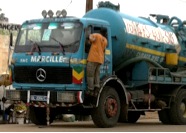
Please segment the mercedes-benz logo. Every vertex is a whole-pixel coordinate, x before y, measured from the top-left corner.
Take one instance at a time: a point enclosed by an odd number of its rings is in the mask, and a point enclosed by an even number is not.
[[[44,69],[40,68],[36,71],[36,77],[38,81],[43,82],[46,78],[46,71]]]

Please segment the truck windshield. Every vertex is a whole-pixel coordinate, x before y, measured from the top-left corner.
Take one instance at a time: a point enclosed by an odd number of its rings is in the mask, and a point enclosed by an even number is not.
[[[33,42],[37,43],[40,48],[41,52],[64,52],[74,53],[78,50],[80,42],[81,35],[83,27],[81,23],[77,22],[51,22],[45,23],[47,22],[43,23],[27,23],[23,24],[20,30],[16,43],[15,48],[15,52],[30,52],[33,46]],[[63,46],[63,50],[61,50],[61,46]]]

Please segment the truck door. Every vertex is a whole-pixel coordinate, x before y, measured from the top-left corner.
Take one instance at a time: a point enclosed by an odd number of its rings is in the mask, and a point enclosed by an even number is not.
[[[109,28],[107,27],[99,26],[95,26],[89,25],[85,31],[85,38],[86,36],[85,43],[85,54],[84,58],[87,59],[89,50],[91,46],[91,45],[88,40],[89,35],[92,33],[100,33],[101,29],[104,28],[105,28],[107,32],[107,36],[106,38],[108,43],[106,48],[105,51],[104,62],[100,69],[100,75],[101,77],[99,78],[105,77],[105,76],[110,74],[108,73],[111,73],[112,68],[111,59],[112,61],[111,50],[111,46],[110,42],[111,42],[109,38],[108,33],[111,31],[107,29]]]

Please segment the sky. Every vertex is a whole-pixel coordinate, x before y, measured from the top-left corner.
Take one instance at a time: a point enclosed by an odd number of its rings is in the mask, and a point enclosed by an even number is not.
[[[81,17],[85,14],[85,10],[86,0],[29,0],[0,0],[0,7],[2,10],[0,13],[4,13],[6,18],[8,16],[10,24],[11,23],[20,24],[26,20],[37,18],[42,18],[41,14],[42,10],[50,10],[50,9],[54,11],[54,13],[58,10],[66,9],[67,11],[67,15],[72,16]],[[147,17],[151,14],[156,14],[169,15],[170,17],[175,16],[179,17],[182,20],[186,20],[186,0],[94,0],[93,4],[93,8],[97,8],[97,6],[98,2],[103,1],[109,1],[113,3],[114,4],[120,4],[120,12],[130,15],[134,16],[138,16]]]

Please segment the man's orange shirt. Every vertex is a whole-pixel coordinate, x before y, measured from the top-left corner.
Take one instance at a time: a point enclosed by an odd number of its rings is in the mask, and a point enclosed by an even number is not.
[[[91,62],[96,62],[102,64],[103,64],[104,60],[104,52],[107,45],[107,39],[105,37],[98,33],[93,33],[95,34],[91,34],[89,37],[90,43],[91,43],[91,47],[89,53],[88,58],[87,60]]]

